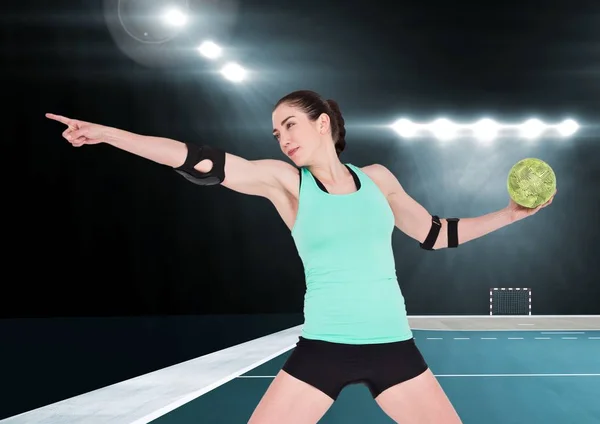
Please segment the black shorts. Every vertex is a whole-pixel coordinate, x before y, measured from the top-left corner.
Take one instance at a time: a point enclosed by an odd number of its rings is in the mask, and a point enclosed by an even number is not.
[[[422,356],[413,339],[398,342],[356,345],[336,343],[307,339],[300,337],[299,341],[282,369],[294,377],[320,390],[335,401],[344,387],[353,384],[362,384],[366,385],[374,398],[390,387],[418,376],[428,369],[428,365]]]

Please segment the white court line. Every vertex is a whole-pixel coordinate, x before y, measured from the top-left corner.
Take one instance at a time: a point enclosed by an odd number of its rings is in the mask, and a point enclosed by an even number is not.
[[[444,340],[444,337],[427,337],[426,340]],[[499,338],[493,337],[481,337],[480,340],[496,340]],[[524,340],[524,337],[507,337],[508,340]],[[534,337],[535,340],[551,340],[551,337]],[[561,339],[566,340],[578,340],[578,337],[561,337]],[[463,338],[455,337],[454,340],[469,340],[472,338]],[[588,339],[593,340],[600,340],[600,337],[588,337]]]
[[[525,320],[529,319],[550,318],[555,318],[564,319],[565,317],[570,318],[600,318],[600,315],[534,315],[530,316],[516,315],[408,315],[408,318],[427,319],[455,319],[463,320],[461,319],[480,318],[490,320],[515,319]]]
[[[436,377],[600,377],[600,373],[593,374],[449,374],[443,375],[439,374],[435,374]]]
[[[446,340],[442,337],[427,337],[426,340]],[[499,338],[493,337],[481,337],[480,340],[496,340]],[[507,337],[508,340],[523,340],[526,338],[520,337]],[[534,337],[535,340],[551,340],[551,337]],[[566,340],[578,340],[578,337],[561,337],[561,339]],[[460,338],[452,338],[455,340],[469,340],[472,338]],[[600,340],[600,337],[588,337],[588,339],[593,340]]]
[[[515,328],[505,329],[501,328],[497,328],[492,329],[488,328],[483,329],[470,329],[466,328],[456,329],[446,329],[440,328],[436,329],[428,328],[420,328],[416,326],[411,327],[412,331],[425,332],[452,332],[456,333],[475,332],[517,332],[521,333],[526,332],[546,332],[565,331],[561,334],[573,334],[573,332],[567,329],[563,330],[543,330],[536,328],[521,328],[523,329]],[[600,331],[600,327],[598,328],[590,329],[586,329],[577,333],[585,334],[585,331],[590,332],[596,332]]]
[[[541,334],[557,334],[555,335],[562,334],[585,334],[585,332],[554,332],[542,331]]]
[[[536,324],[530,324],[520,323],[516,325],[523,326],[533,326]]]
[[[447,378],[470,377],[600,377],[600,373],[575,374],[561,373],[554,374],[548,373],[546,374],[433,374],[437,377]],[[275,376],[245,376],[243,375],[236,378],[275,378]]]

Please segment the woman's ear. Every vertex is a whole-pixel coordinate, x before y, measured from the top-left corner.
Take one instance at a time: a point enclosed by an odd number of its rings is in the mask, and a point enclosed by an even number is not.
[[[318,120],[319,126],[319,133],[322,135],[327,133],[330,129],[330,120],[329,116],[325,113],[323,113],[319,116]]]

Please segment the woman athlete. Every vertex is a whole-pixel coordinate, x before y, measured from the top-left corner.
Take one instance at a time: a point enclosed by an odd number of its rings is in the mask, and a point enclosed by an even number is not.
[[[265,393],[249,420],[249,424],[308,424],[318,422],[346,385],[359,383],[367,386],[376,402],[389,417],[399,423],[455,424],[462,421],[416,347],[408,321],[404,301],[397,279],[391,242],[394,226],[420,243],[421,248],[432,250],[457,246],[531,215],[551,203],[552,199],[536,209],[525,209],[510,200],[506,208],[480,217],[457,219],[439,219],[410,197],[390,171],[380,164],[359,167],[341,162],[339,156],[346,144],[344,122],[337,104],[311,91],[296,91],[282,98],[272,112],[273,134],[284,154],[293,164],[279,160],[247,160],[214,147],[180,142],[172,139],[140,135],[118,129],[50,114],[45,115],[68,126],[62,135],[75,147],[102,142],[172,168],[189,180],[201,185],[220,184],[236,192],[263,197],[271,201],[290,231],[304,266],[306,281],[303,330],[296,347]]]

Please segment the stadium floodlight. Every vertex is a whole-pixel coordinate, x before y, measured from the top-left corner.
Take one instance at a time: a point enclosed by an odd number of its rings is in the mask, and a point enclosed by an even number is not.
[[[457,126],[446,118],[440,118],[431,123],[430,128],[435,137],[442,141],[452,140],[456,137],[457,133]]]
[[[579,128],[579,124],[575,121],[571,119],[568,119],[557,125],[557,128],[560,134],[565,137],[568,137],[574,134]]]
[[[205,57],[209,59],[215,59],[220,57],[222,53],[222,48],[213,42],[211,41],[205,41],[198,47],[198,51]]]
[[[237,63],[232,62],[227,64],[222,68],[221,72],[224,77],[229,80],[233,82],[240,82],[246,79],[247,74],[246,70]]]
[[[178,27],[182,27],[187,23],[188,19],[187,15],[177,8],[169,8],[164,12],[162,17],[164,23],[170,26]]]

